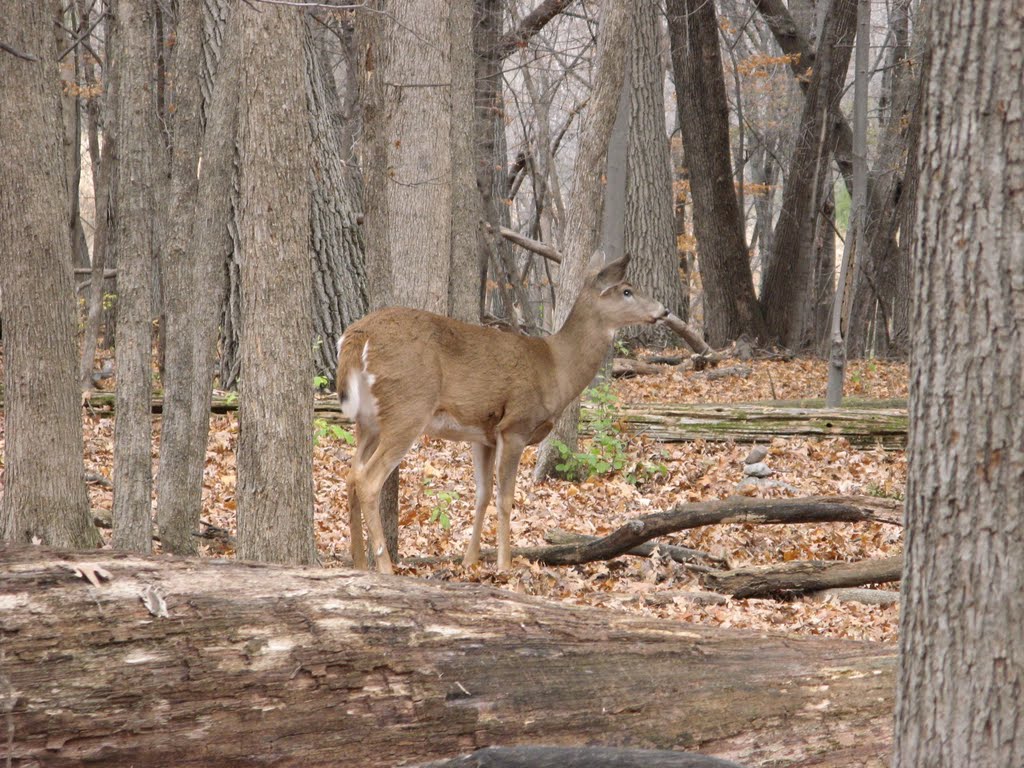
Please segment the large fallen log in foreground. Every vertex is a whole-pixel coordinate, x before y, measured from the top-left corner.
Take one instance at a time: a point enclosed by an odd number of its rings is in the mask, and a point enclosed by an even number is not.
[[[0,549],[0,722],[10,734],[14,766],[197,766],[397,766],[451,757],[490,745],[596,745],[697,751],[751,766],[886,766],[889,761],[894,655],[892,646],[727,631],[553,604],[475,585],[446,584],[357,572],[274,567],[221,561],[151,558],[102,551],[72,554],[21,546]]]

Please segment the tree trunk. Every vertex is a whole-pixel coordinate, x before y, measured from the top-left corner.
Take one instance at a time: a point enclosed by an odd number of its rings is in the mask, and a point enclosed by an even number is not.
[[[679,118],[693,201],[694,230],[698,245],[698,266],[705,293],[704,324],[709,343],[717,348],[745,334],[757,338],[765,337],[765,324],[755,296],[741,216],[736,197],[730,155],[728,112],[718,39],[719,31],[714,4],[703,0],[668,0],[668,14]]]
[[[0,120],[5,138],[0,160],[0,280],[4,357],[4,488],[0,517],[0,539],[27,543],[37,539],[54,546],[88,548],[100,543],[89,516],[82,460],[82,426],[75,366],[75,303],[68,224],[67,185],[61,143],[59,78],[53,54],[52,8],[42,3],[21,3],[6,9],[2,42],[29,59],[0,51]]]
[[[582,285],[591,257],[599,246],[604,194],[602,179],[605,170],[609,143],[618,108],[619,98],[624,78],[631,21],[636,12],[637,0],[603,0],[601,11],[594,87],[581,130],[573,177],[573,195],[566,222],[564,259],[559,271],[559,292],[555,315],[555,326],[560,327],[565,322]],[[538,480],[552,476],[561,455],[553,443],[560,441],[570,446],[577,445],[578,399],[566,407],[549,435],[538,448],[534,476]]]
[[[1024,575],[1022,510],[1024,506],[1024,294],[1024,134],[1021,129],[1024,94],[1024,27],[1019,22],[1019,4],[1010,0],[959,1],[927,8],[925,49],[935,51],[925,68],[916,231],[913,243],[913,327],[910,408],[913,424],[907,498],[907,531],[894,766],[977,767],[1024,765],[1024,721],[1020,716],[1020,692],[1024,686],[1024,601],[1020,600]]]
[[[196,554],[198,541],[192,534],[199,529],[199,505],[195,503],[197,488],[190,487],[203,479],[192,466],[199,455],[205,458],[206,432],[200,425],[209,423],[206,409],[195,411],[192,390],[205,374],[197,365],[194,342],[197,278],[190,248],[193,236],[199,185],[198,169],[202,139],[200,73],[202,37],[202,20],[200,0],[178,0],[171,80],[174,85],[170,112],[173,145],[170,183],[171,197],[164,229],[167,237],[162,266],[163,306],[162,328],[165,340],[163,373],[164,397],[164,417],[161,430],[158,487],[158,526],[164,551],[180,554]]]
[[[324,571],[113,554],[97,558],[33,548],[0,548],[0,603],[13,608],[0,614],[5,653],[2,672],[16,696],[10,711],[14,765],[77,765],[95,760],[107,766],[305,765],[371,768],[451,757],[479,746],[528,744],[625,746],[697,751],[749,765],[880,768],[888,763],[894,658],[891,646],[724,630],[560,605],[473,585],[432,583],[349,571]],[[76,566],[88,577],[99,566],[112,578],[96,587],[74,573]]]
[[[868,199],[866,246],[856,264],[855,292],[850,304],[849,339],[849,357],[860,357],[873,353],[880,355],[905,354],[907,350],[905,330],[908,312],[910,236],[900,217],[905,196],[913,197],[914,184],[907,180],[908,156],[919,121],[917,117],[922,34],[916,30],[914,48],[904,45],[896,48],[886,78],[890,86],[889,96],[885,100],[887,118],[871,180],[875,194]],[[906,21],[908,0],[902,0],[893,13]]]
[[[360,208],[358,180],[344,165],[344,148],[341,143],[343,127],[338,124],[340,108],[333,77],[326,68],[313,35],[312,18],[307,16],[304,33],[305,75],[311,139],[312,163],[310,177],[311,202],[310,219],[310,247],[314,264],[313,341],[315,373],[333,382],[336,370],[337,342],[345,328],[366,314],[368,303],[364,244],[356,216]]]
[[[150,400],[151,396],[151,307],[153,264],[154,171],[153,160],[157,130],[155,88],[151,73],[155,58],[153,31],[153,0],[119,0],[111,6],[114,23],[114,60],[107,65],[118,70],[117,187],[118,202],[115,225],[118,252],[116,352],[118,415],[115,421],[114,460],[114,543],[117,547],[146,553],[152,549],[152,481]]]
[[[771,335],[777,342],[799,350],[804,344],[810,321],[810,303],[813,292],[813,245],[817,230],[826,168],[834,143],[836,113],[851,55],[856,16],[856,0],[835,0],[829,9],[805,99],[803,112],[784,190],[782,207],[774,238],[774,250],[766,268],[763,293],[759,300]]]
[[[312,266],[310,256],[309,125],[306,101],[302,16],[293,8],[274,6],[257,9],[239,5],[242,46],[238,141],[241,196],[240,222],[242,298],[241,383],[238,456],[238,554],[245,559],[304,564],[316,563],[313,523],[312,445]]]
[[[631,84],[629,91],[630,119],[627,153],[627,177],[625,207],[625,251],[634,257],[631,263],[631,279],[645,294],[657,298],[673,314],[685,318],[688,298],[683,290],[675,241],[675,224],[673,214],[670,148],[665,129],[664,74],[659,33],[660,15],[656,3],[639,3],[632,20],[632,40],[629,65]],[[659,324],[622,329],[619,337],[644,346],[664,347],[674,342],[675,335]]]

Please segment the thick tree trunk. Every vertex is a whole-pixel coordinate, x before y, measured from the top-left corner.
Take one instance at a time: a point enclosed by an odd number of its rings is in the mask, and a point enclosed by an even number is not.
[[[312,262],[310,258],[309,125],[306,100],[302,18],[294,9],[275,6],[260,9],[238,6],[243,45],[238,120],[239,169],[242,207],[239,212],[242,287],[241,396],[238,455],[238,553],[245,559],[304,564],[316,562],[313,523],[312,442],[313,400],[312,329]]]
[[[118,202],[115,225],[118,253],[116,350],[118,417],[115,421],[114,460],[114,542],[118,547],[149,553],[152,537],[152,466],[151,453],[152,429],[150,420],[152,329],[151,318],[154,241],[154,162],[157,126],[155,87],[151,72],[155,59],[153,32],[154,0],[118,0],[113,6],[115,59],[107,65],[118,68],[117,188]]]
[[[4,148],[0,156],[0,282],[3,332],[5,405],[4,491],[0,516],[0,539],[27,542],[37,539],[50,545],[85,548],[99,543],[89,518],[82,460],[82,427],[75,364],[75,319],[65,174],[60,135],[59,79],[53,53],[52,8],[43,3],[25,3],[7,8],[0,38],[31,61],[0,51],[0,122],[4,135]]]
[[[1024,316],[1024,133],[1021,129],[1024,100],[1024,29],[1016,0],[962,0],[928,8],[925,50],[933,51],[924,73],[919,160],[919,192],[913,254],[913,325],[910,409],[913,424],[907,498],[907,537],[901,622],[901,663],[898,685],[896,767],[1024,766],[1024,719],[1020,714],[1020,694],[1024,686],[1024,558],[1024,525],[1020,524],[1024,500]]]
[[[722,630],[558,605],[477,586],[437,584],[349,571],[333,572],[192,560],[155,560],[115,553],[89,557],[32,548],[0,549],[0,634],[5,645],[1,671],[15,697],[9,710],[14,765],[72,765],[98,760],[106,767],[292,765],[373,767],[439,759],[493,744],[600,745],[700,751],[748,765],[880,768],[888,763],[894,658],[891,646]],[[87,576],[100,567],[112,577],[96,586],[73,572],[76,567]]]
[[[617,112],[623,82],[632,17],[636,12],[637,0],[603,0],[601,9],[595,83],[581,132],[573,177],[573,193],[565,228],[565,258],[559,270],[559,292],[555,315],[555,327],[561,327],[567,318],[581,287],[591,258],[599,245],[604,198],[603,174],[605,170],[609,143]],[[534,476],[541,480],[554,474],[560,455],[553,443],[560,441],[570,446],[576,446],[579,409],[577,400],[565,408],[550,434],[538,448]]]
[[[627,96],[630,107],[625,208],[625,251],[634,257],[631,263],[631,280],[647,295],[655,297],[673,314],[684,318],[688,299],[680,277],[673,211],[670,148],[665,129],[664,71],[661,55],[660,16],[657,3],[639,3],[632,20],[632,43],[629,50],[630,89]],[[641,345],[663,347],[674,342],[674,334],[659,324],[628,328],[620,331],[619,337]]]

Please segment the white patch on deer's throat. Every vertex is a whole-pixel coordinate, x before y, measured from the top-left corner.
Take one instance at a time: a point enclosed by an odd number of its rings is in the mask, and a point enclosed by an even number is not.
[[[338,340],[336,347],[336,355],[340,357],[341,349],[343,344],[344,338],[344,333]]]

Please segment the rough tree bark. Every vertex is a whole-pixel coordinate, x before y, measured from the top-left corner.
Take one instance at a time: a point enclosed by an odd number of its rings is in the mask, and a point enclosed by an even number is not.
[[[888,762],[894,659],[892,646],[723,630],[552,604],[474,585],[437,584],[352,571],[324,571],[113,554],[97,558],[32,548],[0,549],[1,674],[6,684],[15,765],[76,765],[95,760],[106,766],[304,765],[370,768],[443,758],[493,744],[601,745],[693,750],[753,765],[881,768]],[[113,578],[94,587],[73,568],[94,576],[98,565]]]
[[[152,539],[152,480],[150,403],[152,382],[151,367],[151,314],[153,265],[154,175],[153,158],[157,130],[155,89],[151,71],[156,57],[153,33],[153,0],[119,0],[111,4],[115,59],[107,65],[118,69],[117,144],[117,205],[115,229],[118,252],[116,352],[118,415],[115,421],[114,458],[114,524],[113,541],[117,547],[149,553]]]
[[[50,545],[85,548],[99,544],[89,517],[82,459],[82,427],[75,364],[75,318],[65,173],[61,145],[59,76],[53,54],[52,15],[46,3],[24,3],[8,8],[4,18],[3,42],[29,59],[0,50],[0,122],[4,135],[4,149],[0,156],[0,280],[4,357],[5,412],[4,488],[0,519],[0,539],[30,543],[35,538]]]
[[[910,403],[912,423],[907,501],[907,537],[901,621],[895,764],[896,768],[1024,765],[1024,720],[1020,715],[1020,692],[1024,686],[1024,576],[1022,511],[1024,504],[1024,287],[1024,79],[1024,26],[1015,0],[960,1],[928,6],[925,49],[934,51],[924,72],[917,221],[913,250],[913,325]]]
[[[568,315],[582,284],[591,258],[599,244],[603,207],[604,190],[602,182],[609,142],[616,116],[624,76],[632,16],[636,13],[637,0],[603,0],[601,11],[594,87],[583,122],[573,176],[572,199],[567,214],[564,240],[566,247],[558,278],[559,298],[555,313],[555,327],[561,327]],[[551,432],[538,448],[534,477],[539,480],[552,476],[561,457],[553,442],[559,441],[573,447],[577,443],[578,400],[568,405]]]
[[[698,265],[705,292],[705,329],[710,345],[720,347],[744,334],[757,338],[765,338],[766,330],[763,317],[755,296],[746,243],[734,187],[730,154],[728,112],[718,39],[719,31],[714,4],[700,0],[668,0],[668,15],[680,126],[691,186],[694,229],[698,244]]]
[[[631,280],[648,295],[655,297],[673,314],[684,318],[688,300],[680,276],[673,210],[670,148],[665,129],[664,69],[662,62],[659,28],[660,15],[657,3],[639,3],[632,20],[629,68],[631,86],[628,93],[630,115],[626,162],[627,170],[625,209],[625,252],[634,256],[631,266]],[[674,342],[676,335],[659,324],[623,329],[618,336],[638,344],[662,347]]]
[[[241,190],[239,229],[241,244],[242,322],[238,465],[238,554],[246,559],[305,564],[316,562],[313,520],[312,441],[313,402],[312,329],[312,263],[310,258],[309,129],[306,101],[302,16],[294,9],[276,5],[256,9],[239,5],[242,46],[238,117],[239,170]]]

